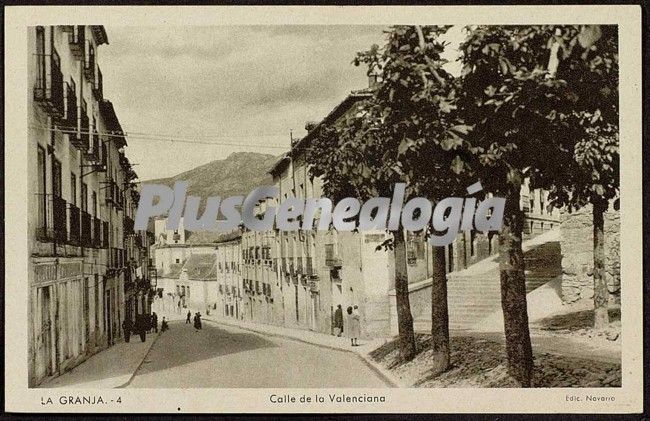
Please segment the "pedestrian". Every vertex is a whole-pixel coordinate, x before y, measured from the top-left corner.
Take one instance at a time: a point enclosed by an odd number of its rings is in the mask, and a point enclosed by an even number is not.
[[[130,340],[131,333],[133,329],[133,325],[131,319],[128,317],[123,321],[122,326],[124,332],[125,342],[129,344]]]
[[[136,321],[136,329],[140,336],[141,342],[145,342],[146,340],[146,334],[148,327],[149,324],[147,320],[147,316],[145,314],[141,314],[137,316]]]
[[[359,334],[359,325],[356,321],[358,320],[358,315],[354,313],[353,309],[350,305],[347,310],[347,335],[351,341],[351,346],[358,346],[357,341]]]
[[[360,329],[361,331],[360,324],[360,316],[357,305],[354,305],[353,308],[350,328],[352,332],[352,336],[354,339],[354,346],[358,346],[358,338],[361,334]]]
[[[202,329],[201,321],[201,317],[200,312],[197,312],[194,317],[194,327],[197,331]]]
[[[168,330],[168,324],[164,316],[161,323],[161,332],[166,332],[164,331]]]
[[[181,302],[179,299],[177,307],[179,309],[177,310],[179,315],[181,314]]]
[[[339,304],[336,309],[334,315],[334,334],[338,337],[340,337],[343,331],[344,324],[343,319],[343,314],[341,305]]]
[[[154,311],[152,314],[152,322],[155,333],[158,333],[158,317],[156,313]]]
[[[186,319],[186,324],[187,324],[191,323],[191,311],[188,311]]]

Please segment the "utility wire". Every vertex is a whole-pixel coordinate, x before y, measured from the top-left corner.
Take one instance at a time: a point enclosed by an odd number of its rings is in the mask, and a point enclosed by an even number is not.
[[[136,139],[146,141],[154,141],[176,143],[198,144],[207,145],[230,146],[246,147],[267,148],[267,149],[298,150],[308,151],[312,149],[311,147],[298,147],[294,146],[290,148],[283,146],[267,144],[242,143],[232,142],[193,140],[193,137],[175,137],[170,135],[152,134],[141,132],[97,132],[89,130],[79,130],[75,127],[54,125],[53,127],[30,125],[30,127],[43,130],[65,134],[77,134],[98,135],[103,137],[124,138],[128,137],[132,139]],[[259,137],[280,137],[285,135],[260,135],[248,136],[236,135],[232,136],[222,135],[200,135],[200,137],[213,138],[227,138],[236,137],[240,138]]]
[[[61,126],[57,126],[53,128],[42,126],[30,126],[30,127],[43,130],[65,134],[79,134],[96,135],[104,137],[123,138],[128,137],[132,139],[137,139],[147,141],[157,141],[175,143],[181,143],[228,146],[253,147],[262,148],[270,148],[287,150],[287,146],[282,146],[269,144],[228,142],[200,140],[193,140],[190,138],[186,138],[148,134],[134,134],[130,132],[119,133],[115,132],[98,132],[87,130],[79,130],[72,128],[67,129]],[[282,135],[265,135],[263,136],[251,136],[249,137],[278,137]],[[213,136],[215,138],[227,138],[231,136]],[[234,137],[245,138],[249,136],[232,136]]]

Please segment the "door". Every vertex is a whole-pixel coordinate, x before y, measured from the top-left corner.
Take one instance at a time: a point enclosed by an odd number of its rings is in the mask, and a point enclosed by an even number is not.
[[[311,302],[310,325],[310,329],[313,330],[318,330],[318,322],[317,318],[318,312],[318,299],[319,297],[317,293],[311,293]]]
[[[298,287],[299,286],[295,285],[295,303],[296,319],[296,323],[299,323],[299,302],[298,291]]]
[[[112,309],[111,295],[111,291],[107,290],[105,293],[105,302],[104,306],[105,314],[105,324],[108,341],[108,346],[112,345],[113,340],[112,321],[111,315]]]
[[[39,356],[43,369],[43,373],[45,376],[49,376],[53,374],[52,356],[52,324],[50,308],[51,303],[50,296],[50,287],[45,287],[40,289],[41,293],[41,328],[40,335],[41,335]]]

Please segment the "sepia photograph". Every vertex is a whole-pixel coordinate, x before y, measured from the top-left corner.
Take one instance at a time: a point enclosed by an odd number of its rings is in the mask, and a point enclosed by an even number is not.
[[[24,310],[13,331],[22,338],[15,352],[23,367],[11,377],[34,397],[25,406],[43,411],[121,411],[162,401],[161,412],[208,411],[240,412],[236,405],[273,411],[396,411],[400,404],[393,390],[410,389],[426,397],[445,389],[445,410],[509,409],[501,399],[522,388],[554,393],[553,403],[566,410],[629,412],[639,406],[622,398],[622,386],[641,384],[625,358],[640,358],[641,331],[627,320],[639,320],[641,264],[622,253],[641,253],[640,235],[627,252],[620,247],[632,212],[640,212],[640,186],[626,190],[625,161],[640,166],[640,131],[625,114],[636,98],[620,94],[638,69],[620,61],[629,33],[620,14],[610,19],[555,18],[488,23],[472,14],[456,19],[385,19],[299,20],[275,24],[258,12],[252,20],[226,23],[217,7],[215,23],[142,18],[141,24],[122,23],[120,8],[95,19],[30,21],[20,30],[25,49],[22,90],[5,101],[27,99],[17,118],[26,121],[22,156],[7,154],[7,160],[25,160],[22,174],[6,172],[25,188],[22,214],[26,252],[14,253],[25,272],[14,280],[22,295],[4,297]],[[543,395],[527,395],[530,408],[543,406]],[[206,402],[188,404],[195,392]]]

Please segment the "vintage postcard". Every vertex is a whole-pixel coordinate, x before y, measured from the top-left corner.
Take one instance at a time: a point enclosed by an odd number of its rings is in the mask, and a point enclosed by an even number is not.
[[[513,412],[633,413],[642,411],[643,373],[641,136],[641,10],[639,6],[586,6],[206,7],[18,7],[5,8],[5,154],[6,160],[5,403],[10,412],[301,413]]]

